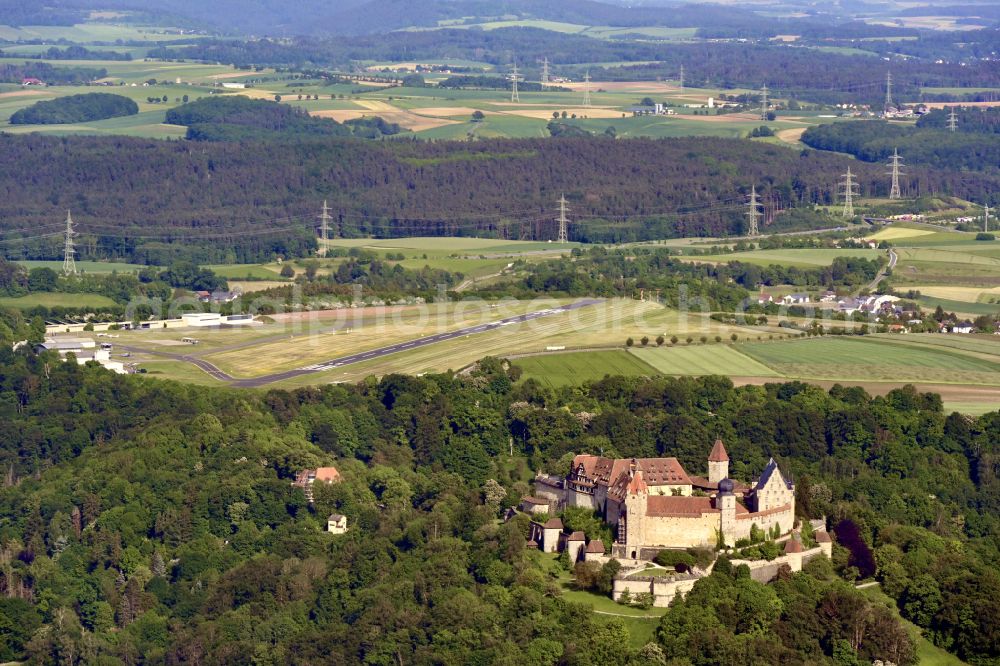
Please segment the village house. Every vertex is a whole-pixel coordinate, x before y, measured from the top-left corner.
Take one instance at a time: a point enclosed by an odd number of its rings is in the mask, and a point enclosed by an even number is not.
[[[334,467],[321,467],[319,468],[300,471],[292,483],[293,486],[302,488],[307,500],[313,504],[313,485],[318,482],[329,484],[339,483],[342,479],[338,470]]]
[[[335,513],[329,516],[327,522],[327,531],[332,534],[343,534],[347,532],[347,519],[345,515]]]
[[[965,320],[955,324],[950,327],[950,332],[958,334],[972,334],[975,330],[975,326],[971,321]]]
[[[810,303],[810,296],[805,293],[794,293],[783,296],[781,300],[782,304],[786,305],[801,304],[806,304]]]

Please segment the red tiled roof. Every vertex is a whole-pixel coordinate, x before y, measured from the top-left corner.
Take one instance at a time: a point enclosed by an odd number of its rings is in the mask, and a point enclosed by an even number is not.
[[[629,494],[638,494],[641,492],[648,492],[648,487],[643,478],[643,474],[641,470],[637,470],[630,480],[626,489]]]
[[[341,480],[341,476],[338,470],[334,467],[321,467],[316,469],[315,476],[315,480],[332,483],[333,482],[337,482]]]
[[[521,501],[525,503],[537,505],[546,505],[550,504],[550,500],[533,496],[524,496]]]
[[[585,541],[586,539],[584,532],[580,531],[574,531],[567,539],[567,541]]]
[[[730,459],[722,441],[721,438],[716,440],[708,458],[709,462],[728,462]]]
[[[719,513],[718,509],[714,508],[711,499],[707,497],[656,495],[652,495],[647,498],[647,515],[653,517],[688,516],[698,516],[711,513]]]
[[[815,532],[815,540],[819,543],[832,543],[832,540],[829,534],[825,531]]]
[[[562,520],[556,517],[549,520],[541,526],[545,529],[563,529],[563,525]]]
[[[603,554],[605,551],[605,547],[603,541],[599,539],[593,539],[587,544],[585,552],[595,554]]]
[[[573,468],[575,472],[582,465],[585,474],[599,485],[609,487],[613,485],[630,470],[633,459],[613,459],[584,454],[574,457]],[[675,457],[655,458],[635,459],[636,469],[643,472],[645,482],[650,486],[669,485],[690,485],[691,481],[685,470]]]
[[[801,553],[803,552],[803,548],[801,543],[797,540],[791,537],[785,544],[784,551],[786,554]]]
[[[536,540],[529,540],[526,545],[527,548],[533,548],[537,549],[539,545]]]

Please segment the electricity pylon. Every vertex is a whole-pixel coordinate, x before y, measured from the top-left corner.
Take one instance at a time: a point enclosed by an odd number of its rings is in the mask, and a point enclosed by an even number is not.
[[[854,210],[853,201],[854,197],[857,193],[856,189],[857,185],[852,178],[854,178],[850,166],[848,166],[847,173],[843,175],[845,180],[840,184],[844,191],[844,201],[843,218],[854,218]]]
[[[512,64],[512,72],[510,76],[512,83],[512,87],[511,102],[519,102],[518,83],[518,71],[516,61]]]
[[[948,129],[952,132],[954,132],[957,130],[958,120],[954,107],[950,107],[948,119],[947,124]]]
[[[749,217],[748,232],[748,236],[755,237],[760,234],[759,227],[760,205],[756,189],[754,184],[750,195],[748,217]]]
[[[322,212],[319,217],[320,221],[320,234],[321,244],[320,253],[324,255],[327,252],[329,237],[331,217],[326,199],[323,202]]]
[[[567,206],[567,202],[564,195],[562,195],[559,201],[560,207],[560,215],[558,219],[559,223],[559,229],[557,242],[562,243],[568,242],[568,223],[567,214],[568,210]]]
[[[885,106],[887,110],[892,105],[892,96],[891,92],[892,84],[891,70],[887,72],[886,87],[886,91]]]
[[[73,223],[70,211],[67,212],[64,252],[63,274],[68,275],[77,275],[77,270],[75,264],[75,245],[73,239],[76,234],[73,229]]]
[[[685,73],[684,67],[682,64],[680,67],[679,83],[679,87],[682,88],[684,87]]]
[[[899,180],[901,175],[900,168],[902,166],[901,158],[898,153],[898,150],[894,148],[894,152],[890,159],[889,165],[891,168],[891,173],[892,180],[889,198],[892,199],[902,199]]]
[[[590,84],[590,75],[588,70],[585,75],[584,80],[585,85],[584,90],[583,107],[591,107]]]
[[[990,215],[990,208],[987,202],[984,206],[984,224],[983,231],[984,233],[988,232],[988,226]]]
[[[766,84],[764,84],[761,93],[761,120],[767,120],[767,113],[769,104],[768,101],[768,90]]]
[[[543,87],[549,84],[550,75],[549,68],[549,63],[546,56],[543,60],[543,65],[540,82]]]

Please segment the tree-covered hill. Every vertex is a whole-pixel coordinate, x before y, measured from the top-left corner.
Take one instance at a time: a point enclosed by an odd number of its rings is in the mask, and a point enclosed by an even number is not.
[[[17,111],[11,115],[9,122],[16,125],[45,124],[65,124],[94,121],[137,114],[139,109],[135,101],[124,96],[106,93],[88,93],[61,97],[53,100],[39,102]]]
[[[20,245],[10,239],[38,236],[41,229],[58,232],[67,208],[71,208],[80,233],[80,259],[107,256],[166,266],[181,252],[202,263],[263,261],[275,254],[299,256],[315,236],[315,217],[324,197],[333,209],[335,232],[346,236],[479,235],[514,238],[555,238],[556,203],[563,192],[571,202],[571,237],[594,241],[737,234],[745,230],[745,197],[753,184],[774,207],[803,209],[804,216],[778,215],[768,229],[830,224],[807,213],[812,205],[836,202],[836,184],[849,162],[841,156],[744,141],[706,138],[613,140],[608,138],[487,140],[470,143],[407,141],[364,141],[336,138],[289,141],[276,151],[270,142],[164,142],[126,138],[4,136],[0,138],[0,229],[9,258],[61,258],[59,237],[32,239]],[[974,196],[993,183],[992,177],[913,169],[912,182],[918,192]],[[880,165],[856,165],[863,195],[886,193],[889,184]]]
[[[912,646],[892,612],[836,578],[874,575],[905,616],[971,664],[992,664],[999,657],[1000,622],[991,610],[1000,591],[998,572],[997,413],[974,419],[942,413],[940,398],[906,388],[875,399],[856,388],[825,391],[799,383],[734,388],[728,379],[608,378],[580,388],[551,391],[532,381],[516,383],[518,371],[490,358],[468,376],[390,376],[361,383],[262,393],[176,385],[11,351],[7,337],[0,346],[0,460],[7,480],[0,490],[0,548],[7,554],[0,566],[0,658],[38,663],[282,663],[297,664],[486,663],[638,666],[659,655],[692,663],[870,663],[873,658],[913,664]],[[830,565],[817,564],[768,588],[723,565],[666,615],[652,644],[639,650],[623,623],[566,600],[549,570],[554,564],[526,548],[527,520],[498,521],[502,508],[518,503],[535,471],[566,473],[574,452],[636,457],[674,455],[690,470],[702,470],[710,442],[718,435],[728,444],[734,478],[747,481],[775,455],[796,482],[800,517],[826,517],[844,538]],[[316,488],[313,506],[291,482],[298,470],[333,463],[344,482]],[[323,532],[327,514],[346,514],[350,531],[339,538]]]
[[[342,137],[379,138],[400,133],[400,127],[378,118],[359,118],[342,124],[331,119],[310,116],[304,109],[280,104],[275,101],[253,99],[240,95],[203,98],[168,110],[166,114],[166,123],[187,126],[187,139],[199,141],[265,141],[300,139],[314,137]]]
[[[879,120],[833,123],[811,127],[802,136],[803,143],[817,149],[847,153],[867,162],[884,162],[897,148],[907,164],[922,165],[948,170],[996,173],[1000,171],[1000,109],[982,109],[971,108],[959,113],[958,131],[952,133],[946,127],[948,111],[936,110],[919,120],[916,125],[903,125]]]

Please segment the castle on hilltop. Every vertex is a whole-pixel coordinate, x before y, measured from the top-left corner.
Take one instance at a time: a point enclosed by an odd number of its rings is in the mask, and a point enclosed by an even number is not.
[[[729,456],[721,440],[717,440],[708,456],[707,477],[689,476],[676,458],[614,459],[591,455],[576,455],[570,473],[564,478],[541,475],[536,479],[536,495],[560,507],[573,506],[589,508],[599,513],[614,529],[616,536],[610,556],[625,559],[653,559],[663,548],[714,547],[722,542],[732,547],[738,539],[749,538],[753,526],[770,534],[788,535],[794,526],[794,486],[772,458],[756,481],[748,486],[729,479]]]

